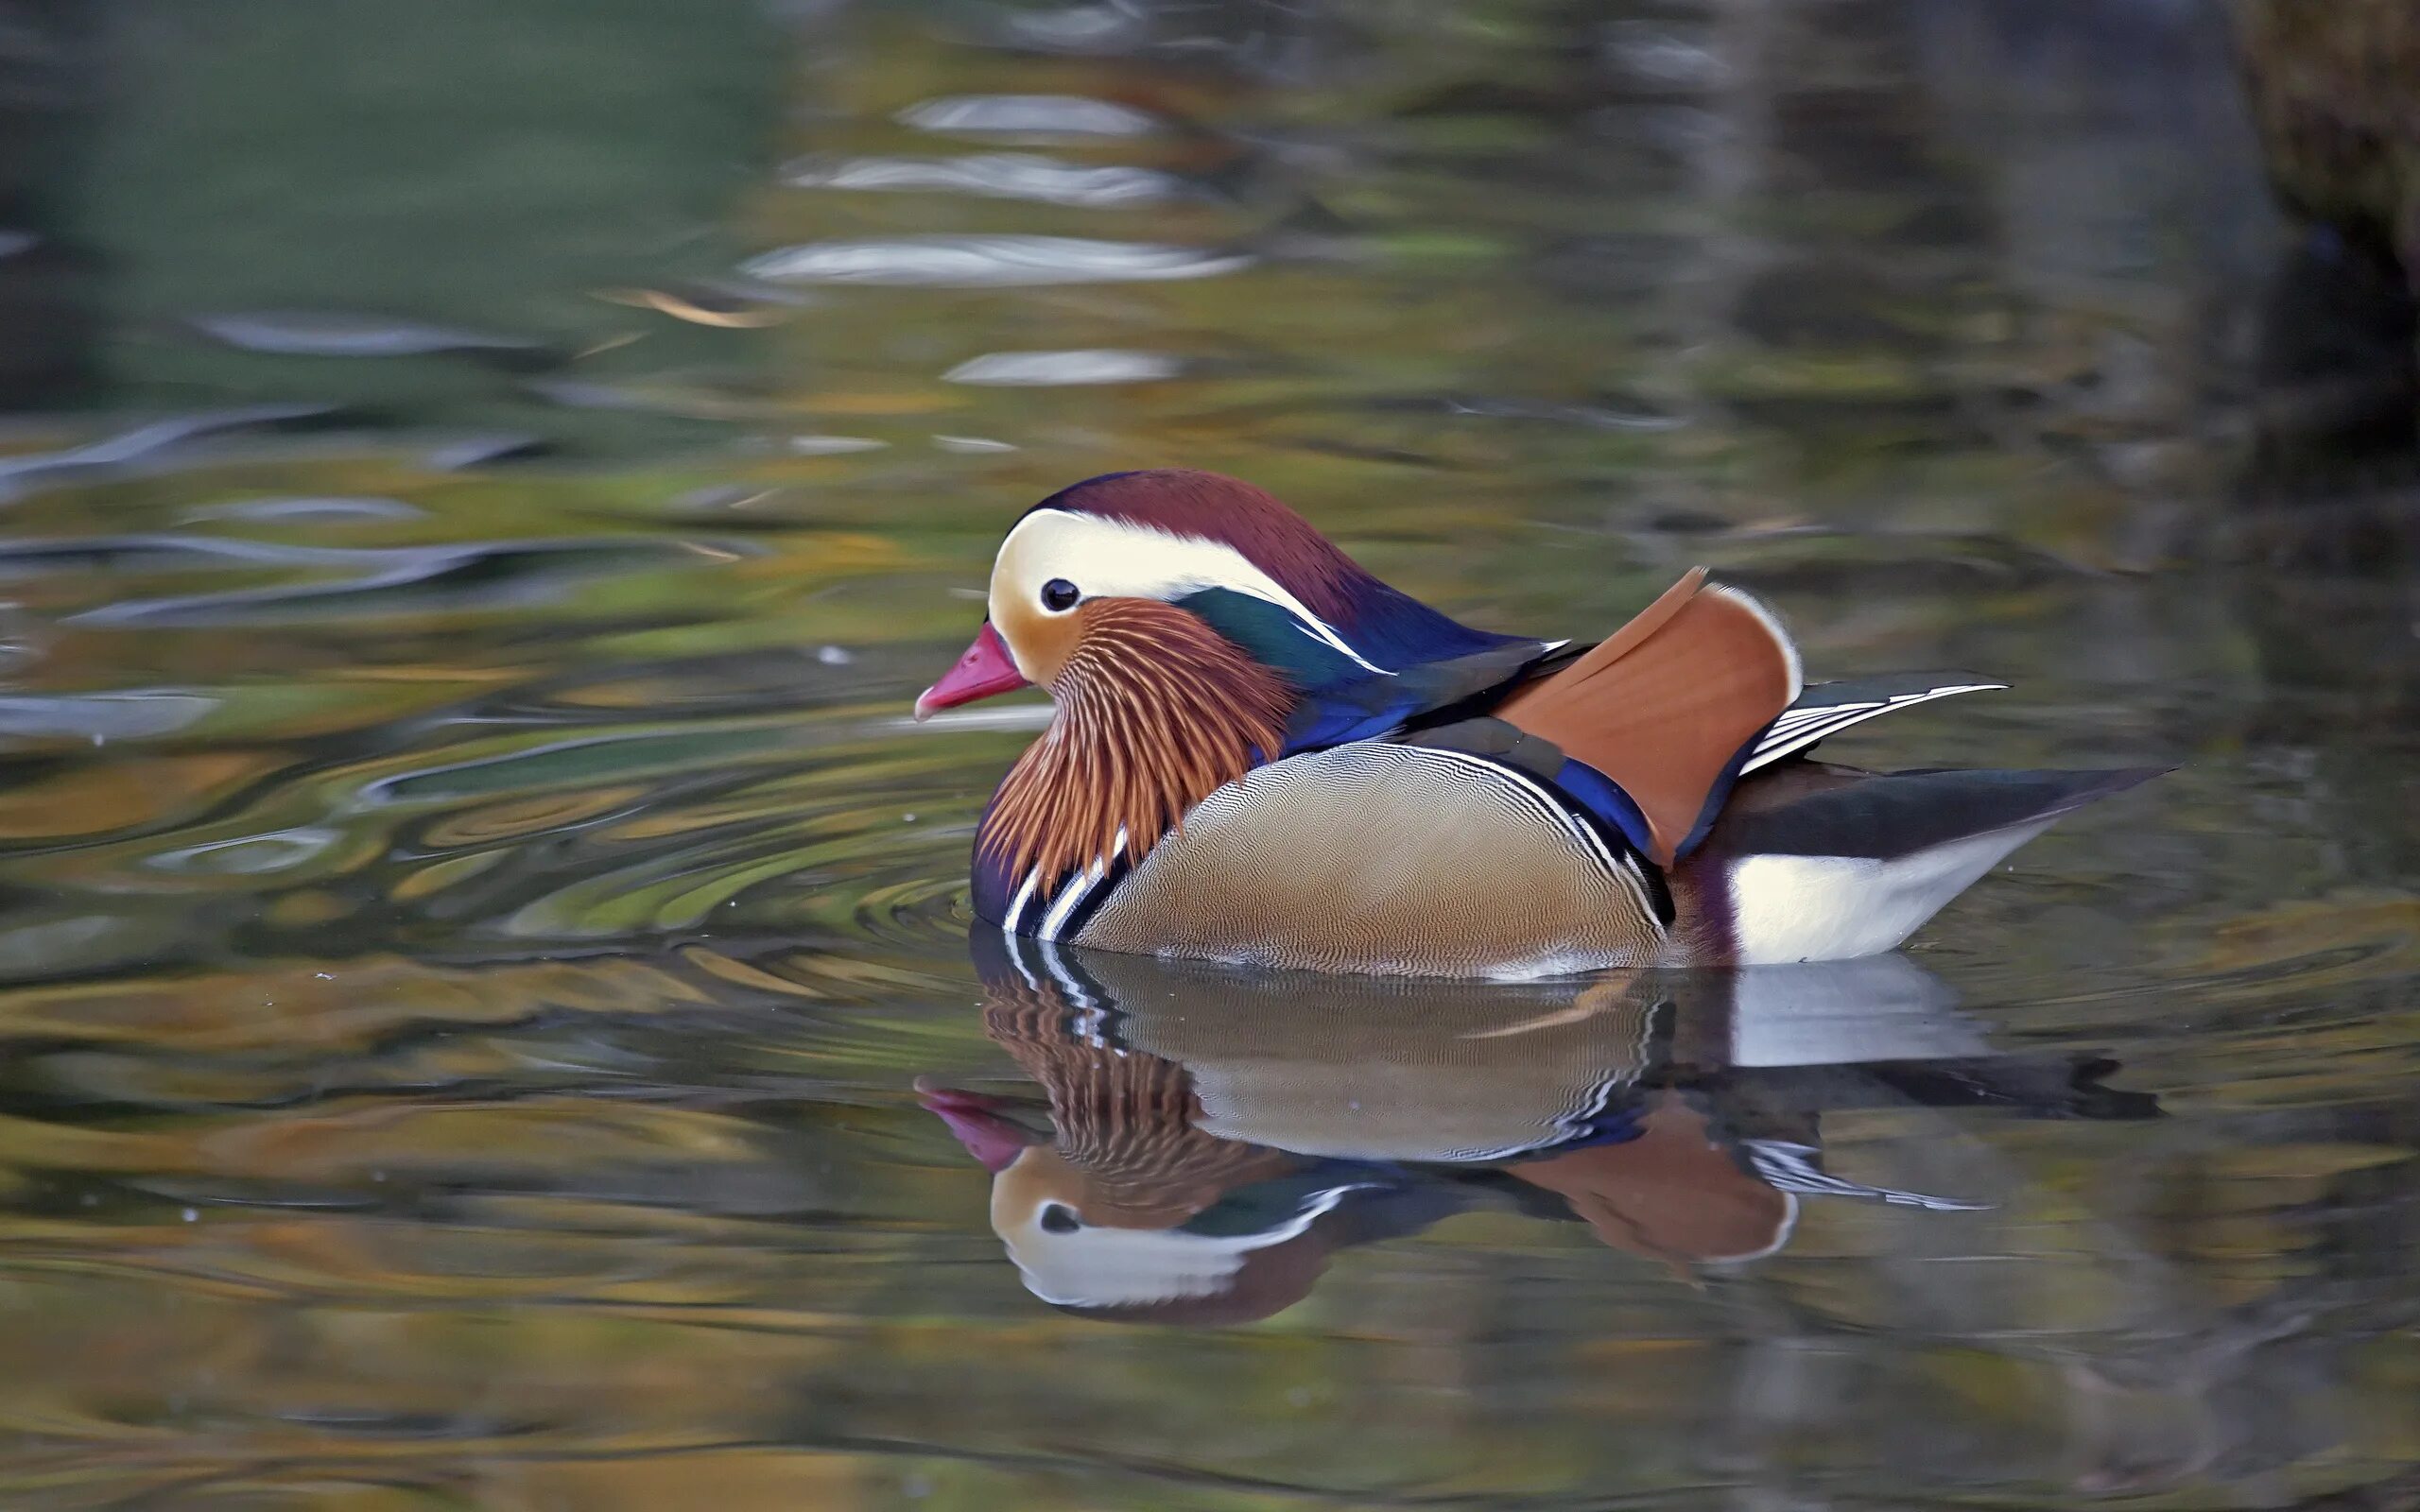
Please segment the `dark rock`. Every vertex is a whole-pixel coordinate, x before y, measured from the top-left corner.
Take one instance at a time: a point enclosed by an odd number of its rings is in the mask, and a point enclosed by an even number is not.
[[[2278,193],[2299,213],[2394,249],[2408,276],[2420,277],[2420,9],[2407,0],[2238,0],[2235,13],[2238,44],[2253,111]]]
[[[2420,350],[2413,301],[2420,293],[2420,7],[2410,0],[2235,0],[2231,11],[2239,63],[2271,180],[2284,204],[2314,226],[2278,266],[2264,301],[2257,382],[2256,482],[2366,470],[2387,457],[2409,462],[2420,432]]]

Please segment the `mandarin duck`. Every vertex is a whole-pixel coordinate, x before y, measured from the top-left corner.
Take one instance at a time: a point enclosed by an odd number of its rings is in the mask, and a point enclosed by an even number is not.
[[[998,548],[984,625],[957,664],[916,701],[917,715],[1035,684],[1049,691],[1056,713],[1000,784],[977,831],[972,890],[975,912],[1010,934],[1119,951],[1336,972],[1519,978],[1620,967],[1757,965],[1855,957],[1890,951],[2002,857],[2064,815],[2158,770],[1868,772],[1810,760],[1815,743],[1877,715],[1999,684],[1946,674],[1806,684],[1795,646],[1772,614],[1747,594],[1691,572],[1609,638],[1589,646],[1473,629],[1380,581],[1269,492],[1219,473],[1167,470],[1106,473],[1051,495],[1026,511]]]
[[[2141,1118],[2156,1110],[2150,1098],[2100,1086],[2110,1063],[2068,1055],[1996,1056],[1938,980],[1899,955],[1741,973],[1630,971],[1582,984],[1523,983],[1480,990],[1437,979],[1251,971],[1198,961],[1161,961],[987,934],[976,939],[988,1033],[1040,1088],[1044,1103],[919,1080],[919,1097],[993,1177],[989,1219],[1029,1292],[1054,1305],[1114,1320],[1216,1324],[1264,1318],[1307,1295],[1337,1249],[1407,1236],[1456,1213],[1480,1209],[1584,1226],[1605,1246],[1683,1274],[1756,1260],[1788,1242],[1806,1200],[1849,1198],[1927,1211],[1963,1209],[1970,1201],[1855,1182],[1824,1170],[1818,1115],[1833,1108],[1880,1106],[1988,1107],[2043,1117]]]

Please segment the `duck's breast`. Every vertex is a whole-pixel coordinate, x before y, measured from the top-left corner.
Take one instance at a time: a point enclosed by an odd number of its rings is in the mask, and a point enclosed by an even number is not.
[[[1481,756],[1417,746],[1362,742],[1288,758],[1258,768],[1210,795],[1118,883],[1072,937],[1080,945],[1304,970],[1454,976],[1529,976],[1655,961],[1666,940],[1637,860],[1604,838],[1542,782]]]

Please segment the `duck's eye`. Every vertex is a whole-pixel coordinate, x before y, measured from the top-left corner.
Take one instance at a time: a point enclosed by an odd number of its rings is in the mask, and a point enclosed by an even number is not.
[[[1061,1235],[1076,1232],[1082,1225],[1070,1209],[1056,1203],[1045,1205],[1040,1216],[1040,1226],[1046,1232]]]
[[[1041,601],[1045,608],[1053,612],[1063,612],[1074,607],[1080,597],[1080,590],[1071,582],[1063,578],[1053,578],[1045,584],[1041,591]]]

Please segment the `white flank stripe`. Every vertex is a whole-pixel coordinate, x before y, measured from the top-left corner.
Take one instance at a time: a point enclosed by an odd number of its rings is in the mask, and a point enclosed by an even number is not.
[[[1018,933],[1017,927],[1039,886],[1040,875],[1038,866],[1027,874],[1012,902],[1002,923],[1002,927],[1011,933]]]
[[[1130,838],[1126,828],[1121,825],[1110,852],[1097,859],[1081,876],[1074,880],[1053,903],[1037,934],[1044,941],[1055,941],[1059,939],[1068,921],[1087,899],[1100,885],[1106,874],[1111,858],[1125,851]]]
[[[1067,921],[1105,873],[1105,867],[1097,861],[1083,875],[1069,882],[1046,913],[1036,936],[1044,941],[1057,941]]]

